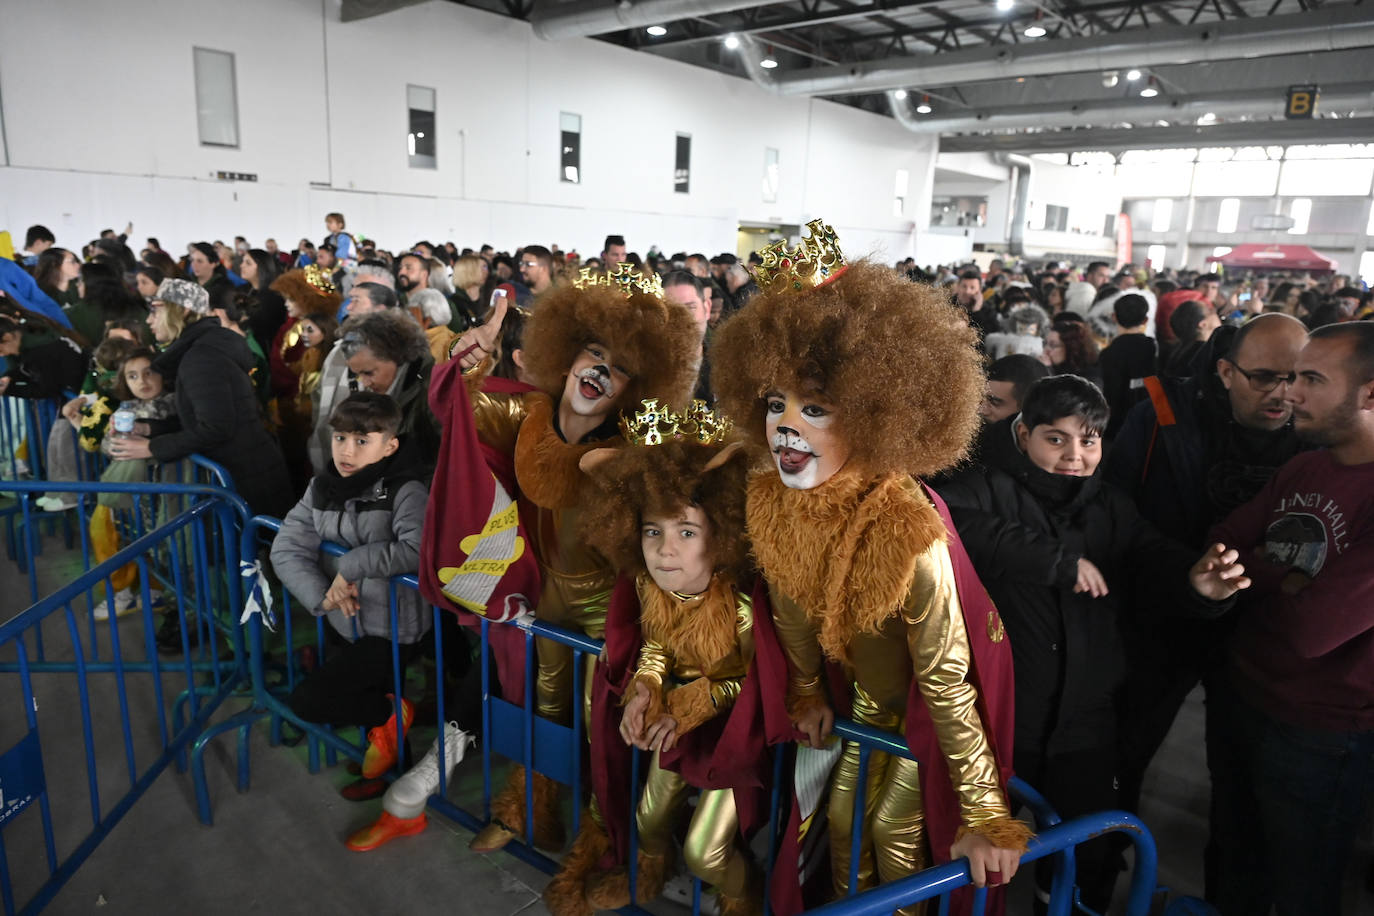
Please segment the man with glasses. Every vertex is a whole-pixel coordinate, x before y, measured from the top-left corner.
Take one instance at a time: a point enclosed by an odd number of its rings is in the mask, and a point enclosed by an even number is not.
[[[1212,335],[1198,363],[1213,370],[1189,379],[1146,379],[1150,397],[1130,410],[1103,468],[1104,478],[1132,495],[1142,516],[1170,536],[1200,551],[1208,545],[1207,530],[1254,496],[1300,448],[1289,396],[1298,355],[1306,341],[1306,329],[1298,319],[1277,313],[1258,316],[1239,329],[1221,328]],[[1159,624],[1173,609],[1155,607],[1147,617],[1125,623],[1129,668],[1121,704],[1120,790],[1122,808],[1137,811],[1145,770],[1167,734],[1182,703],[1199,681],[1210,682],[1224,633],[1219,624],[1177,619]],[[1208,849],[1209,880],[1215,851]]]
[[[552,287],[552,270],[553,259],[550,250],[537,244],[524,248],[518,263],[521,278],[535,297]]]

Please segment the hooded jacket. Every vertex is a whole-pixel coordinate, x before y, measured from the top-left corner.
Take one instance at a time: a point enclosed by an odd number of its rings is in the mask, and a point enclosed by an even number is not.
[[[191,324],[153,364],[166,383],[175,388],[177,417],[151,422],[150,450],[157,461],[172,461],[197,453],[224,466],[231,475],[235,489],[245,499],[254,513],[281,517],[291,506],[292,494],[284,460],[277,445],[262,424],[259,405],[249,373],[255,362],[243,337],[221,326],[214,317],[203,317]]]
[[[331,461],[325,472],[315,477],[303,498],[288,513],[270,551],[273,567],[283,584],[311,615],[328,617],[331,626],[348,640],[354,639],[354,622],[340,611],[321,608],[324,596],[336,574],[358,586],[360,609],[357,618],[357,635],[390,638],[389,580],[392,576],[417,572],[428,489],[413,444],[404,439],[397,453],[347,479],[340,476]],[[433,619],[417,590],[397,588],[399,643],[414,644],[430,630]],[[340,558],[319,553],[322,541],[332,541],[350,549]]]
[[[1151,626],[1171,626],[1162,612],[1211,617],[1221,614],[1229,604],[1211,603],[1191,590],[1187,574],[1196,557],[1190,549],[1166,537],[1139,515],[1128,496],[1094,476],[1082,478],[1053,474],[1039,468],[1015,445],[1012,417],[990,426],[983,454],[985,466],[942,488],[961,539],[1000,613],[1012,645],[1016,685],[1016,748],[1052,754],[1115,746],[1115,696],[1125,677],[1124,616],[1140,611],[1154,615]],[[1100,599],[1074,592],[1079,558],[1086,558],[1101,571],[1111,591]]]

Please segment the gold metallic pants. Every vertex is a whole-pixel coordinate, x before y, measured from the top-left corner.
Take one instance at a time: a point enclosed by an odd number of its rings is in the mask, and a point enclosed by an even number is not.
[[[604,588],[605,576],[599,573],[583,577],[549,575],[546,569],[544,583],[536,613],[540,621],[580,631],[593,638],[603,638],[609,592]],[[540,716],[565,725],[570,724],[574,700],[572,677],[574,650],[568,646],[541,638],[536,640],[538,667],[536,682],[536,712]],[[584,664],[586,679],[583,692],[584,714],[589,717],[593,665],[594,659],[590,658]]]
[[[880,881],[886,883],[927,868],[930,861],[925,833],[922,798],[916,762],[874,751],[869,756],[858,873],[858,891],[873,887]],[[852,836],[860,756],[858,743],[847,742],[833,775],[828,811],[834,886],[837,897],[847,894],[851,860]],[[884,710],[856,683],[853,687],[853,721],[886,731],[901,732],[903,723],[898,716]],[[924,911],[920,904],[898,911],[906,916]]]
[[[692,873],[727,897],[742,898],[748,893],[750,872],[749,860],[736,848],[735,839],[738,829],[738,817],[732,789],[702,790],[684,846],[686,864]],[[639,848],[648,855],[661,856],[667,854],[671,846],[674,817],[692,789],[680,775],[659,767],[659,754],[655,752],[637,813]]]

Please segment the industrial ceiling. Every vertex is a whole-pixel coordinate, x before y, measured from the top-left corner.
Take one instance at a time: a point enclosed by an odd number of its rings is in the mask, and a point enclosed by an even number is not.
[[[1347,142],[1374,139],[1374,3],[1324,0],[720,0],[454,0],[530,22],[537,37],[552,41],[589,37],[750,78],[777,94],[821,97],[889,114],[914,131],[941,134],[943,150],[1025,152],[1289,143]],[[1287,92],[1294,85],[1321,88],[1312,119],[1285,119]],[[345,0],[344,18],[380,12],[399,0]]]

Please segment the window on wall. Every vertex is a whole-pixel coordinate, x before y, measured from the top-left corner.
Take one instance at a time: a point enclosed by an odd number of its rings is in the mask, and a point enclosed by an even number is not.
[[[1046,204],[1043,229],[1049,231],[1067,231],[1069,211],[1067,207]]]
[[[893,210],[895,218],[904,216],[905,202],[909,192],[909,171],[905,169],[898,169],[895,174],[894,189],[894,203]]]
[[[196,47],[193,51],[193,58],[199,140],[202,145],[235,148],[239,147],[239,137],[235,65],[235,58],[232,53]]]
[[[1290,214],[1294,221],[1294,225],[1288,230],[1288,234],[1307,234],[1313,201],[1309,198],[1297,198],[1292,201],[1291,205]]]
[[[773,203],[777,201],[777,197],[779,185],[779,151],[774,148],[766,148],[765,153],[762,180],[762,202]]]
[[[1222,233],[1233,233],[1237,230],[1240,205],[1239,198],[1226,198],[1220,201],[1218,215],[1217,232]]]
[[[408,124],[408,145],[409,165],[413,168],[437,168],[436,119],[436,91],[431,88],[407,85]]]
[[[1103,236],[1107,238],[1114,238],[1116,233],[1117,214],[1106,214],[1104,221]]]
[[[1151,232],[1167,232],[1170,228],[1172,217],[1173,199],[1156,199],[1151,221]]]
[[[580,184],[580,147],[581,119],[580,115],[563,112],[560,115],[560,181],[568,183]]]
[[[689,193],[690,179],[691,140],[690,134],[678,133],[676,137],[675,152],[674,189],[676,193]]]
[[[1151,245],[1147,247],[1147,262],[1151,268],[1158,270],[1165,266],[1166,246],[1162,245]]]

